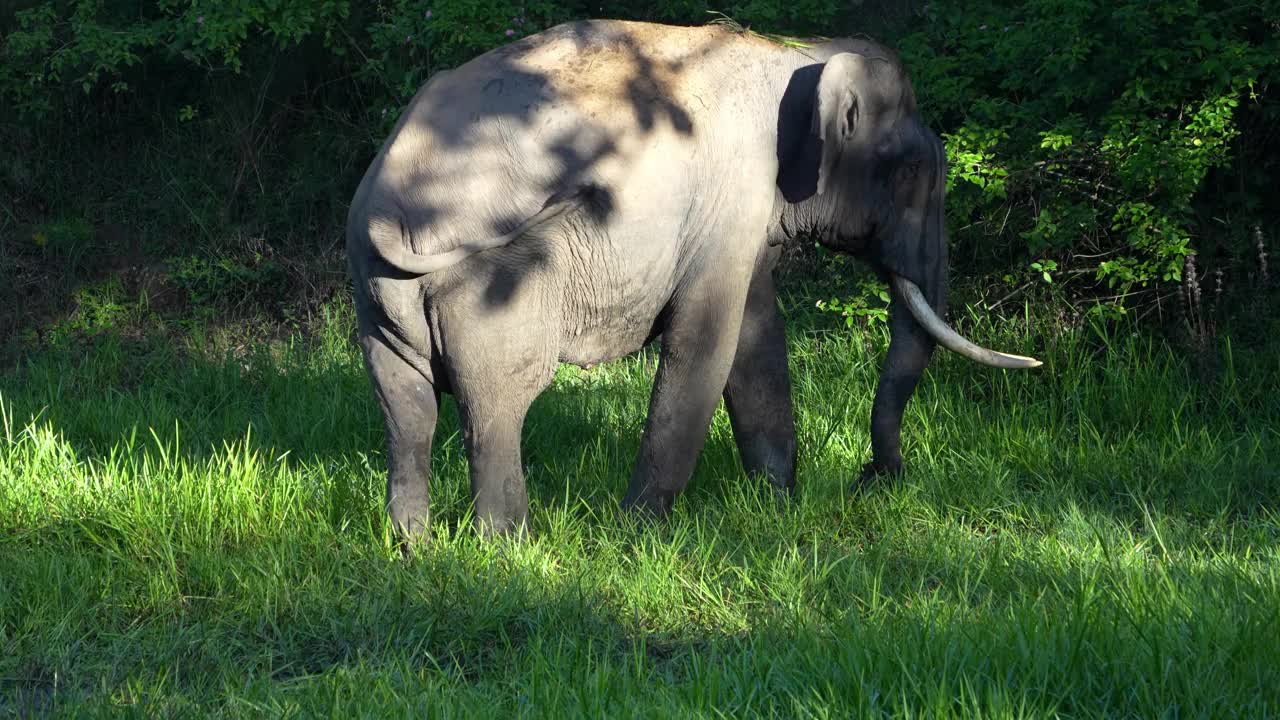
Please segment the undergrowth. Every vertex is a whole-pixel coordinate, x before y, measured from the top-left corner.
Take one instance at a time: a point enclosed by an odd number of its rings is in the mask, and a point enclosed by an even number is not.
[[[853,327],[794,298],[787,307],[801,449],[799,495],[783,504],[741,474],[726,416],[718,412],[693,482],[665,524],[637,523],[617,509],[639,442],[656,355],[649,351],[588,371],[565,367],[530,412],[523,441],[535,539],[522,544],[480,542],[469,526],[466,466],[453,405],[446,403],[434,451],[434,541],[417,559],[399,560],[383,514],[382,424],[350,331],[354,322],[346,303],[325,306],[309,334],[245,344],[243,328],[207,326],[159,339],[110,332],[32,353],[0,378],[0,715],[281,716],[728,716],[1259,717],[1280,712],[1280,517],[1277,510],[1280,409],[1276,347],[1217,345],[1214,374],[1150,337],[1100,325],[1064,327],[1027,312],[1019,318],[957,317],[965,331],[994,347],[1037,355],[1047,363],[1038,372],[998,372],[940,353],[908,411],[904,430],[908,472],[901,480],[851,492],[851,481],[867,455],[869,403],[886,339],[879,325]]]

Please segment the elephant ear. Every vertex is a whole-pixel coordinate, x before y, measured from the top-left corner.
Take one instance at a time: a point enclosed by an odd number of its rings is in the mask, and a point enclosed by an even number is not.
[[[872,72],[870,59],[854,53],[839,53],[829,59],[822,70],[816,92],[814,104],[812,133],[822,141],[822,148],[817,181],[817,194],[824,194],[829,179],[838,166],[843,151],[854,135],[859,117],[859,88],[869,87]]]

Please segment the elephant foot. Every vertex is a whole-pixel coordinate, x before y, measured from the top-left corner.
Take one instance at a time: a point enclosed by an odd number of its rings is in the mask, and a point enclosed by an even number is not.
[[[521,517],[510,519],[490,518],[477,518],[475,522],[476,529],[482,539],[486,541],[497,540],[508,540],[518,542],[533,540],[533,532],[528,522],[527,514]]]
[[[389,514],[392,525],[396,544],[403,558],[407,559],[411,558],[416,548],[425,548],[430,543],[430,513],[424,506],[419,508],[407,508],[402,504],[392,503]]]
[[[413,533],[396,532],[395,543],[403,560],[411,560],[415,555],[429,547],[431,536],[429,529],[425,525],[418,527]]]
[[[881,462],[874,460],[865,464],[862,468],[858,478],[851,488],[851,493],[855,494],[879,484],[892,481],[902,476],[904,469],[900,458],[890,462]]]
[[[777,482],[772,475],[767,475],[765,479],[772,494],[779,502],[786,502],[794,499],[796,492],[796,484],[793,477],[791,482]]]
[[[664,519],[670,514],[675,497],[675,493],[661,491],[646,487],[638,491],[632,490],[621,503],[622,509],[636,517],[651,520],[659,520]]]

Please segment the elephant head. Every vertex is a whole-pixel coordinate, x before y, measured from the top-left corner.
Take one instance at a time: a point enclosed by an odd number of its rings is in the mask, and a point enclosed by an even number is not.
[[[1041,365],[1038,360],[981,349],[955,332],[943,320],[948,279],[947,238],[944,212],[946,161],[941,140],[923,124],[918,115],[912,85],[898,61],[883,50],[869,44],[857,52],[834,53],[825,63],[798,71],[784,100],[779,139],[780,169],[778,184],[786,201],[781,222],[788,234],[799,232],[816,236],[825,247],[867,258],[891,285],[890,345],[879,379],[871,417],[872,462],[864,468],[863,476],[901,471],[900,430],[903,412],[937,344],[976,361],[1001,368],[1029,368]],[[789,139],[782,134],[790,123]]]

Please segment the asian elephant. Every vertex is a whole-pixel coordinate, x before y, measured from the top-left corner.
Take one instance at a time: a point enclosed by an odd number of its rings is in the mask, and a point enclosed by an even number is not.
[[[977,348],[942,321],[948,274],[944,200],[945,161],[941,141],[921,123],[909,78],[893,53],[867,40],[833,40],[806,47],[779,43],[723,26],[679,27],[616,21],[589,21],[556,26],[436,75],[414,97],[359,184],[348,215],[347,246],[364,361],[385,417],[388,455],[387,510],[400,538],[418,536],[428,528],[431,447],[441,391],[456,398],[469,460],[475,523],[484,535],[524,532],[528,508],[519,447],[526,411],[562,362],[586,366],[626,355],[661,337],[661,353],[644,433],[623,506],[665,514],[690,478],[718,403],[724,397],[743,466],[785,492],[795,487],[796,443],[783,324],[777,308],[772,273],[784,239],[803,234],[868,261],[892,282],[891,338],[871,416],[872,458],[864,474],[900,471],[900,428],[903,411],[937,343],[983,363],[1005,368],[1034,367],[1038,361]]]

